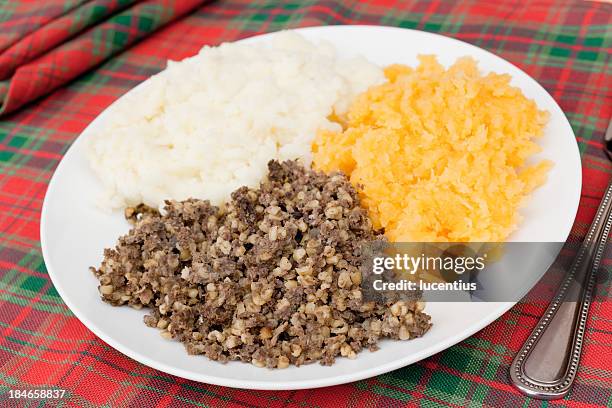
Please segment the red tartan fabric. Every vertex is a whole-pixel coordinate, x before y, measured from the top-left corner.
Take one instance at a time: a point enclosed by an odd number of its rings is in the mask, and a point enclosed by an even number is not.
[[[50,284],[40,253],[39,236],[40,211],[48,181],[66,149],[86,126],[113,101],[146,78],[164,68],[166,59],[181,59],[198,51],[204,44],[216,44],[279,29],[304,26],[353,23],[390,25],[441,33],[487,49],[521,67],[548,90],[568,116],[578,140],[583,166],[582,196],[571,240],[579,242],[586,232],[612,172],[612,165],[602,152],[602,138],[612,113],[612,3],[577,0],[506,0],[490,1],[307,0],[283,1],[261,0],[221,0],[199,7],[187,17],[175,21],[95,69],[13,113],[0,118],[0,406],[26,406],[26,401],[8,401],[6,390],[55,387],[67,390],[67,398],[48,402],[48,406],[91,407],[175,407],[198,406],[227,407],[437,407],[441,406],[530,407],[612,407],[612,252],[608,250],[600,273],[595,298],[590,310],[581,363],[573,389],[564,401],[542,402],[525,397],[508,383],[507,372],[511,361],[545,309],[543,304],[521,303],[480,332],[445,351],[403,369],[354,383],[314,390],[267,392],[232,389],[193,382],[162,373],[129,359],[96,338],[68,310]],[[12,1],[0,4],[0,50],[8,48],[27,33],[78,6],[82,1]],[[569,257],[576,245],[569,244],[562,253]],[[43,406],[37,401],[27,401],[28,406]]]
[[[0,51],[7,48],[19,40],[19,39],[67,12],[87,1],[88,0],[68,0],[22,1],[15,1],[9,0],[2,3],[2,8],[6,7],[10,12],[5,19],[1,18],[2,26],[2,31],[0,31]]]
[[[16,68],[49,51],[91,25],[115,13],[122,8],[136,1],[106,0],[94,0],[52,21],[22,38],[0,54],[0,80],[5,80],[13,74]]]
[[[0,115],[11,112],[66,83],[139,40],[154,30],[192,10],[197,6],[202,4],[204,0],[146,0],[135,5],[126,11],[113,16],[75,39],[62,43],[75,32],[115,12],[130,2],[126,1],[102,1],[86,4],[72,13],[50,23],[42,27],[31,35],[13,45],[0,56],[0,78],[12,75],[0,89],[6,92],[0,95]],[[42,57],[30,60],[47,51]],[[82,14],[88,15],[90,18],[82,18]],[[62,44],[55,49],[51,47],[58,44]]]

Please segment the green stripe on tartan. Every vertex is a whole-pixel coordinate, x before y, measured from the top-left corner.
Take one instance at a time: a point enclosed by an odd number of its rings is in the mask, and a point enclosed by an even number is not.
[[[469,381],[463,380],[459,377],[439,369],[433,371],[429,379],[423,392],[427,396],[458,405],[464,405],[466,401],[465,398],[468,388]]]
[[[25,136],[27,137],[31,136],[34,140],[40,138],[40,131],[45,136],[53,136],[57,134],[57,130],[35,126],[27,124],[19,124],[17,127],[14,122],[3,120],[0,123],[0,134],[4,134],[13,133]]]
[[[34,349],[38,350],[49,351],[58,354],[63,354],[67,355],[74,354],[84,354],[80,351],[76,350],[61,350],[46,346],[45,345],[37,344],[24,340],[19,339],[9,335],[4,337],[6,339],[14,343]],[[96,344],[96,342],[92,341],[76,340],[78,341],[68,341],[71,343],[75,342],[85,344]],[[61,361],[53,360],[49,360],[33,356],[34,359],[48,362],[55,362],[59,363]],[[49,339],[55,341],[62,341],[58,338],[53,336],[44,336]],[[110,346],[105,349],[110,350]]]
[[[31,354],[10,349],[0,344],[0,350],[4,350],[27,359],[37,361],[42,361],[59,365],[62,361],[44,359]],[[117,383],[126,386],[130,386],[141,389],[144,389],[162,394],[166,393],[165,389],[151,385],[140,384],[129,380],[122,380]],[[206,395],[226,401],[231,401],[230,397],[225,396],[214,393],[204,388],[200,387],[192,386],[188,384],[180,384],[180,386],[200,393]],[[175,384],[175,380],[171,377],[155,375],[149,375],[139,374],[125,370],[121,370],[128,374],[134,378],[147,378],[160,380],[168,383]],[[117,382],[115,378],[102,371],[101,371],[90,365],[80,364],[86,371],[94,372],[101,377],[112,382]],[[208,407],[210,406],[191,399],[179,396],[173,396],[182,401],[202,407]],[[97,361],[101,361],[99,356],[86,352],[79,353],[75,351],[74,354],[82,354],[87,355]],[[0,372],[0,379],[4,380],[5,378]],[[12,341],[17,339],[10,337],[6,337]],[[17,379],[11,384],[18,384]],[[20,341],[15,341],[19,344],[24,343]],[[41,348],[40,346],[34,345],[35,348]],[[278,398],[279,402],[282,399]]]
[[[27,287],[27,279],[31,277],[14,269],[10,269],[0,280],[0,301],[6,301],[21,306],[26,306],[30,305],[35,310],[55,313],[59,313],[66,316],[74,316],[65,305],[59,296],[46,294],[40,296],[39,301],[32,303],[32,299],[36,297],[37,293],[23,288],[24,283]]]
[[[500,345],[494,344],[487,340],[480,338],[470,337],[465,340],[463,344],[470,345],[479,349],[484,349],[491,350],[498,354],[503,355],[508,351],[507,347]],[[473,349],[475,351],[479,351],[481,350]]]
[[[542,26],[534,33],[535,39],[561,45],[562,46],[547,45],[532,43],[527,54],[527,63],[539,66],[564,68],[570,55],[575,55],[573,69],[588,72],[597,72],[609,63],[609,56],[604,52],[595,53],[591,51],[580,51],[574,54],[571,49],[562,47],[565,43],[557,38],[568,38],[566,27],[572,26],[564,26],[558,30],[553,26]],[[381,18],[381,24],[413,29],[418,27],[423,19],[424,13],[412,13],[409,19],[399,18],[394,13],[389,13]],[[421,28],[428,32],[440,33],[457,32],[461,26],[462,22],[445,24],[426,22]],[[259,30],[264,22],[268,22],[269,15],[246,15],[242,18],[237,18],[248,25],[244,29]],[[277,25],[273,20],[269,31],[281,29],[290,23],[298,23],[301,19],[301,15],[289,16],[287,21]],[[495,41],[495,48],[488,44],[485,48],[495,52],[503,52],[506,41]],[[609,27],[604,25],[594,25],[588,28],[590,33],[601,30],[604,34]],[[444,22],[449,16],[435,14],[429,17],[429,21],[439,21]],[[484,33],[489,31],[490,23],[483,23],[480,31]],[[484,46],[485,39],[476,39],[473,43],[480,46]],[[582,27],[576,25],[571,33],[576,36]],[[507,36],[511,34],[513,26],[509,26],[505,28]],[[448,30],[448,26],[456,27],[454,30]],[[584,61],[588,61],[588,64],[577,65]],[[532,61],[532,57],[537,57],[536,61]],[[254,27],[248,26],[256,22]],[[593,39],[598,37],[588,37]]]
[[[6,375],[0,371],[0,381],[13,385],[15,385],[19,383],[19,380],[16,378],[15,377]]]
[[[27,133],[17,132],[13,132],[9,139],[9,131],[2,131],[0,128],[0,142],[6,139],[5,143],[9,146],[16,149],[23,148],[31,148],[33,142],[36,138],[30,137]]]
[[[26,358],[30,360],[39,361],[49,362],[52,363],[56,361],[39,358],[31,353],[27,353],[12,349],[0,344],[0,350],[3,350],[15,355]],[[59,363],[61,362],[57,362],[55,363]]]
[[[451,22],[453,23],[449,22],[448,25],[443,25],[441,29],[449,34],[455,34],[459,33],[461,27],[464,23],[465,19],[465,15],[460,15],[455,17],[458,20]]]
[[[165,394],[166,390],[162,389],[148,385],[141,384],[135,383],[129,383],[125,381],[121,381],[120,384],[125,385],[129,385],[139,389],[142,389],[156,392],[160,394]],[[195,400],[186,398],[179,395],[174,395],[173,398],[180,401],[195,405],[195,406],[208,408],[213,406],[199,402]],[[231,398],[223,399],[218,396],[214,397],[219,398],[229,402]]]
[[[425,370],[421,365],[415,365],[402,368],[386,374],[381,375],[379,378],[385,383],[389,384],[400,383],[404,383],[408,387],[412,388],[419,383],[424,374]]]
[[[381,18],[381,25],[389,25],[407,28],[413,28],[424,20],[425,13],[410,13],[409,17],[400,15],[398,13],[391,11]],[[586,28],[581,25],[563,25],[555,26],[542,24],[534,31],[555,37],[554,41],[563,43],[563,41],[558,41],[556,37],[568,35],[575,36],[581,36],[580,31]],[[588,46],[597,46],[603,44],[603,40],[600,36],[608,34],[610,26],[606,25],[590,25],[587,29],[587,34],[583,36],[589,41]],[[444,26],[445,22],[450,16],[441,14],[427,15],[427,22],[435,22],[429,26],[432,30],[425,31],[441,30]],[[511,30],[514,26],[511,23],[507,28]],[[485,27],[490,26],[487,24],[480,24],[481,27]],[[497,25],[499,21],[490,20]],[[486,31],[481,29],[481,33]]]
[[[0,144],[0,174],[4,174],[10,176],[14,175],[23,167],[27,166],[28,161],[32,158],[31,151],[43,150],[42,147],[47,140],[56,133],[51,129],[47,129],[30,126],[20,126],[21,130],[17,135],[27,139],[27,145],[15,152],[1,149],[4,147]],[[48,174],[44,171],[50,171],[58,162],[53,160],[48,160],[47,165],[42,169],[35,169],[41,173],[33,181],[43,181],[48,179]],[[3,131],[3,123],[0,121],[0,134],[11,134],[10,127],[6,126]],[[11,234],[3,233],[2,240],[13,240],[18,238]],[[67,150],[68,146],[66,146],[57,154],[62,154]],[[29,241],[35,244],[39,246],[39,241]],[[28,150],[21,150],[26,147]]]
[[[47,284],[48,278],[33,276],[21,272],[16,268],[9,268],[0,281],[0,289],[4,289],[15,286],[16,290],[10,290],[11,293],[31,298]],[[46,273],[42,259],[38,256],[31,262],[25,261],[29,258],[27,255],[19,261],[18,265],[26,268],[40,271],[42,273]],[[63,305],[63,303],[54,289],[49,288],[46,294],[42,295],[41,300],[53,303],[59,305]]]
[[[486,397],[488,393],[489,389],[486,385],[478,383],[476,383],[475,386],[474,391],[471,398],[470,403],[471,406],[480,406],[483,404]]]
[[[488,355],[484,352],[475,354],[473,349],[469,349],[465,347],[459,346],[447,350],[440,356],[440,364],[452,369],[470,374],[477,375],[480,371],[484,360]]]
[[[472,384],[471,380],[461,378],[454,374],[446,372],[442,367],[433,372],[427,381],[424,393],[429,397],[464,406],[472,405],[468,396]],[[490,356],[478,350],[466,349],[459,345],[444,352],[440,359],[440,364],[451,369],[475,375],[480,375],[483,367],[487,367],[492,364],[484,361]],[[397,370],[377,377],[380,382],[396,387],[401,387],[411,391],[416,385],[421,383],[425,377],[425,368],[416,365]]]
[[[5,21],[9,21],[13,16],[14,18],[15,11],[19,5],[19,2],[15,1],[4,1],[2,2],[2,6],[0,9],[0,22]]]
[[[27,269],[31,269],[36,267],[40,265],[41,259],[40,251],[36,249],[32,249],[24,255],[18,262],[17,265]]]
[[[4,328],[8,328],[10,327],[13,331],[29,335],[34,337],[43,338],[50,340],[68,343],[89,344],[95,344],[96,342],[95,340],[69,339],[65,339],[61,337],[50,335],[45,334],[30,330],[19,327],[15,327],[9,324],[0,321],[0,327]],[[110,347],[106,348],[110,350]]]
[[[565,38],[576,38],[582,26],[575,26],[572,37],[567,35],[566,25],[561,30],[555,31],[555,26],[543,26],[535,32],[535,38],[542,41],[546,40],[552,43],[557,43],[562,46],[541,45],[533,43],[526,57],[537,55],[538,59],[549,53],[550,58],[535,65],[547,66],[564,67],[572,52],[571,48],[563,48],[562,45],[566,44]],[[590,72],[596,72],[608,63],[609,57],[605,52],[596,53],[591,51],[580,51],[575,54],[579,61],[590,61],[582,68]],[[411,14],[410,19],[398,18],[395,14],[389,13],[383,17],[381,23],[406,28],[418,28],[423,16],[419,13]],[[422,28],[426,31],[441,33],[457,32],[461,25],[451,23],[447,25],[435,23],[425,23]],[[495,42],[495,47],[487,46],[489,50],[500,52],[504,51],[506,40]],[[593,25],[589,27],[589,32],[601,30],[605,34],[610,26]],[[429,17],[430,21],[443,21],[448,20],[448,15],[434,15]],[[596,44],[603,43],[603,39],[589,36],[590,42],[584,46],[592,46]],[[490,26],[488,22],[482,25],[480,31],[484,33],[488,32]],[[509,25],[504,28],[507,36],[511,35],[513,26]],[[477,39],[474,43],[478,45],[483,45],[484,40]],[[449,30],[448,25],[457,27],[457,30]],[[500,26],[496,24],[495,29],[499,30]]]
[[[419,403],[420,407],[427,408],[445,408],[449,405],[443,404],[438,402],[425,399],[419,401]]]
[[[489,380],[495,380],[496,375],[503,363],[502,357],[496,355],[492,355],[488,361],[484,372],[482,373],[482,377]]]
[[[202,387],[193,385],[199,383],[181,383],[179,386],[199,393],[205,395],[225,401],[232,401],[231,397],[219,394],[211,391],[205,388],[206,384],[202,384]],[[121,367],[115,367],[131,377],[136,378],[144,378],[158,380],[170,384],[176,384],[174,378],[169,376],[153,375],[136,373],[130,370],[126,370]],[[138,383],[128,380],[123,380],[118,383],[125,386],[130,386],[155,392],[161,394],[166,393],[165,389],[153,385],[149,385]],[[89,365],[83,365],[86,370],[93,372],[110,381],[116,382],[116,379],[97,369]],[[202,407],[208,407],[208,405],[186,398],[178,396],[173,396],[184,402],[195,404]],[[86,353],[95,360],[108,364],[108,362],[104,361],[97,355]],[[276,398],[270,398],[274,400],[283,401],[280,397]]]
[[[232,401],[231,397],[216,393],[206,388],[207,384],[191,382],[178,384],[183,388],[191,390],[199,393],[205,395],[225,401]],[[142,378],[160,381],[169,384],[176,384],[174,378],[166,375],[152,374],[137,373],[131,370],[127,370],[119,366],[115,366],[115,369],[123,372],[133,378]],[[158,392],[163,394],[163,389],[153,386],[148,386],[134,383],[128,380],[124,380],[120,382],[123,385],[127,385]],[[102,359],[100,355],[87,352],[85,352],[88,356],[99,362],[106,364],[110,363]],[[89,371],[95,372],[102,376],[106,375],[94,367],[88,366],[83,367]],[[99,347],[101,346],[108,351],[114,350],[104,343],[98,342],[91,342]],[[274,400],[282,401],[282,397],[270,398]],[[154,372],[162,374],[161,372],[155,371]]]
[[[403,391],[388,388],[377,385],[374,385],[367,388],[367,390],[374,393],[378,395],[389,397],[400,401],[407,402],[415,399],[410,393],[413,390],[407,389]]]
[[[69,309],[64,305],[59,306],[55,306],[45,303],[37,302],[32,304],[31,300],[18,297],[13,295],[9,293],[0,293],[0,301],[8,302],[20,306],[31,306],[34,310],[61,314],[65,316],[73,316]],[[2,289],[4,285],[0,285],[0,290]],[[40,301],[45,300],[43,296]]]

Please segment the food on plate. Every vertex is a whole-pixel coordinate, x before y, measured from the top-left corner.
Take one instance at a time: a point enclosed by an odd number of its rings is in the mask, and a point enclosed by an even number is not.
[[[101,267],[92,269],[100,283],[99,290],[104,300],[114,305],[130,305],[137,308],[146,307],[153,311],[144,318],[147,325],[161,329],[163,337],[181,340],[190,354],[201,354],[218,361],[241,360],[261,367],[280,368],[319,361],[323,364],[332,364],[337,356],[352,358],[364,348],[376,349],[378,340],[385,337],[404,340],[422,336],[430,328],[430,317],[422,312],[423,304],[414,300],[380,303],[364,300],[360,284],[362,279],[360,267],[364,259],[363,250],[367,243],[385,239],[380,232],[374,230],[354,188],[343,173],[323,174],[294,161],[269,161],[267,175],[257,188],[243,186],[234,191],[229,202],[216,207],[206,200],[167,201],[162,213],[141,206],[127,209],[125,215],[136,224],[128,234],[120,238],[115,248],[105,250]]]
[[[358,187],[363,205],[367,208],[375,229],[383,228],[390,241],[454,241],[497,242],[505,240],[520,222],[519,208],[530,192],[544,182],[551,163],[544,161],[529,164],[528,159],[540,150],[535,140],[541,136],[549,114],[541,110],[517,88],[510,85],[510,76],[492,73],[482,76],[472,58],[461,58],[446,70],[433,56],[421,56],[419,65],[415,69],[402,65],[391,65],[385,69],[386,83],[371,88],[356,98],[346,116],[346,127],[342,130],[321,128],[313,144],[313,163],[316,168],[326,171],[340,170],[349,175],[352,183]]]
[[[340,130],[340,125],[328,118],[344,114],[352,98],[370,86],[384,81],[383,70],[360,57],[340,58],[334,47],[326,43],[312,43],[295,33],[286,32],[275,35],[269,43],[228,43],[215,47],[204,47],[198,55],[179,62],[169,62],[167,69],[149,80],[145,88],[136,90],[120,100],[107,111],[107,118],[93,137],[89,149],[89,157],[93,170],[101,180],[108,193],[102,207],[120,208],[142,203],[157,208],[167,199],[182,200],[189,198],[209,199],[214,205],[226,201],[232,191],[242,186],[256,187],[265,174],[267,162],[272,159],[286,160],[300,157],[309,164],[310,146],[317,129]]]
[[[369,296],[367,245],[392,242],[455,241],[492,242],[505,240],[520,222],[519,208],[531,191],[545,181],[550,162],[533,160],[548,116],[511,84],[509,75],[481,75],[474,60],[463,57],[446,69],[432,56],[421,56],[417,68],[394,64],[382,69],[360,57],[341,58],[330,44],[314,44],[293,33],[281,33],[267,44],[239,43],[205,48],[196,56],[174,64],[113,106],[89,145],[90,164],[108,191],[107,207],[120,208],[133,227],[112,249],[105,249],[102,264],[93,270],[104,302],[150,309],[144,324],[161,330],[162,337],[182,342],[190,354],[201,354],[222,362],[237,360],[275,369],[310,363],[332,364],[338,356],[354,358],[364,347],[374,351],[382,338],[406,340],[422,336],[432,326],[417,292],[411,297]]]

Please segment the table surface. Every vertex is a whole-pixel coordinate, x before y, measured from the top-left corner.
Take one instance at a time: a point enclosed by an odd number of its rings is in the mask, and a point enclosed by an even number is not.
[[[216,44],[285,28],[337,24],[381,24],[423,30],[447,35],[489,50],[519,66],[545,87],[567,114],[576,135],[583,163],[583,182],[581,202],[572,236],[577,241],[585,234],[610,176],[612,166],[603,154],[601,141],[612,112],[612,5],[608,2],[548,0],[528,1],[402,1],[380,0],[363,1],[311,0],[304,1],[234,0],[209,2],[190,15],[166,27],[64,87],[0,120],[0,406],[25,406],[25,401],[8,400],[6,390],[52,387],[66,389],[66,397],[48,404],[63,406],[247,406],[278,407],[352,406],[356,407],[435,406],[612,406],[612,301],[610,271],[612,253],[605,257],[586,332],[583,357],[574,388],[564,401],[543,402],[530,399],[517,392],[507,381],[508,365],[544,310],[542,306],[520,303],[488,327],[452,348],[408,367],[384,375],[346,385],[310,390],[279,392],[239,390],[193,382],[162,373],[127,358],[98,339],[76,319],[62,301],[49,280],[40,250],[39,233],[40,213],[46,187],[59,160],[80,132],[108,105],[138,83],[164,68],[166,59],[180,59],[193,54],[205,44]],[[0,9],[0,21],[7,16]]]

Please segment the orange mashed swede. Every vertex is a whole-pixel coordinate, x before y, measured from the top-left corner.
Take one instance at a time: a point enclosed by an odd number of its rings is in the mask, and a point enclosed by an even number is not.
[[[470,58],[460,58],[447,70],[433,56],[419,56],[420,62],[416,69],[401,65],[391,65],[385,69],[386,83],[371,88],[356,98],[343,121],[344,131],[319,130],[312,146],[314,167],[323,171],[342,170],[357,188],[375,227],[384,229],[388,239],[395,242],[412,241],[496,242],[505,240],[521,221],[519,210],[526,196],[535,188],[544,183],[551,163],[545,160],[529,165],[526,160],[541,150],[535,140],[542,135],[549,113],[541,110],[517,88],[510,85],[510,75],[490,73],[484,76],[479,73],[476,61]]]

